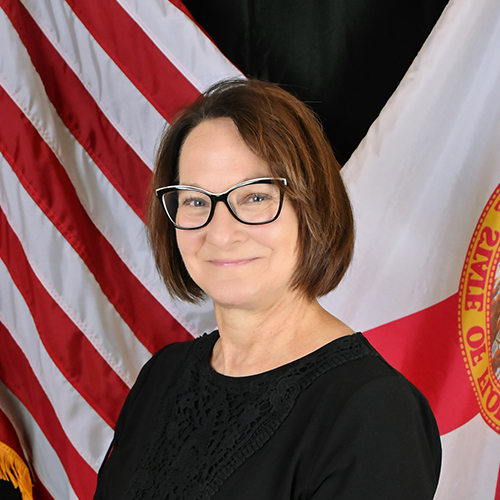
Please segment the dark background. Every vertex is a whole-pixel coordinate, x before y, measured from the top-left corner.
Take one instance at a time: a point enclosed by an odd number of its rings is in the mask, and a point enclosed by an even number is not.
[[[12,487],[11,483],[0,479],[0,500],[23,500],[19,490]]]
[[[345,163],[359,143],[402,78],[446,5],[446,0],[184,0],[185,5],[222,51],[245,75],[287,85],[303,100],[309,103],[319,116],[341,163]]]
[[[185,5],[220,49],[245,75],[282,84],[310,105],[319,116],[341,163],[345,163],[364,136],[386,102],[398,85],[446,5],[446,0],[198,0],[184,0]],[[0,480],[0,500],[21,500],[20,490],[14,490],[8,482]]]

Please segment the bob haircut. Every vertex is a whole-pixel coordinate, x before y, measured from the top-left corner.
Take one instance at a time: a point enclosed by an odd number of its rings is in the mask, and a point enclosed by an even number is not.
[[[155,189],[179,183],[178,161],[182,145],[190,132],[201,122],[226,117],[232,120],[249,149],[268,163],[271,176],[286,178],[285,196],[291,203],[298,217],[298,262],[290,283],[291,289],[298,290],[310,299],[325,295],[338,285],[351,262],[354,242],[354,225],[350,203],[339,171],[340,166],[318,120],[310,108],[293,96],[276,85],[256,80],[233,79],[220,82],[214,85],[197,100],[181,112],[163,134],[157,154],[148,207],[148,234],[157,267],[172,297],[195,303],[206,297],[202,289],[192,280],[185,267],[176,242],[176,230],[164,213],[161,204],[155,196]]]

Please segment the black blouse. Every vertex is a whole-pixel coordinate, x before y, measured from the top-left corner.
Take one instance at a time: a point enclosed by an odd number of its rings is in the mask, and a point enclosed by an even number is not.
[[[119,499],[310,500],[379,499],[432,500],[437,485],[441,460],[440,440],[435,420],[424,396],[398,372],[388,365],[360,333],[335,340],[301,359],[262,374],[237,378],[220,375],[209,366],[210,354],[219,334],[215,332],[192,341],[170,345],[160,351],[146,364],[125,403],[118,421],[110,453],[100,470],[95,499]]]

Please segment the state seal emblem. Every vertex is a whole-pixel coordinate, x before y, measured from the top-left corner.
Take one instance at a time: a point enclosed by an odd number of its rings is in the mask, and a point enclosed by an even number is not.
[[[490,198],[482,213],[474,232],[468,251],[461,278],[459,293],[459,330],[461,347],[468,374],[473,386],[483,418],[496,431],[500,433],[500,267],[499,263],[500,251],[500,184]]]

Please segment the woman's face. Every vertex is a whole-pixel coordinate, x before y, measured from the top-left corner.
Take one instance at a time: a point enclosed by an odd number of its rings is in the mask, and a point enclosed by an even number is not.
[[[290,293],[289,284],[297,263],[298,220],[292,206],[285,198],[282,211],[276,220],[268,224],[253,226],[244,224],[236,220],[223,203],[217,203],[213,218],[206,227],[195,230],[176,230],[178,247],[190,276],[218,306],[255,309],[265,308],[280,301]],[[231,119],[220,118],[203,122],[189,133],[181,149],[179,160],[179,178],[180,184],[198,187],[214,193],[221,193],[241,182],[255,178],[272,176],[267,163],[256,155],[248,148]]]

